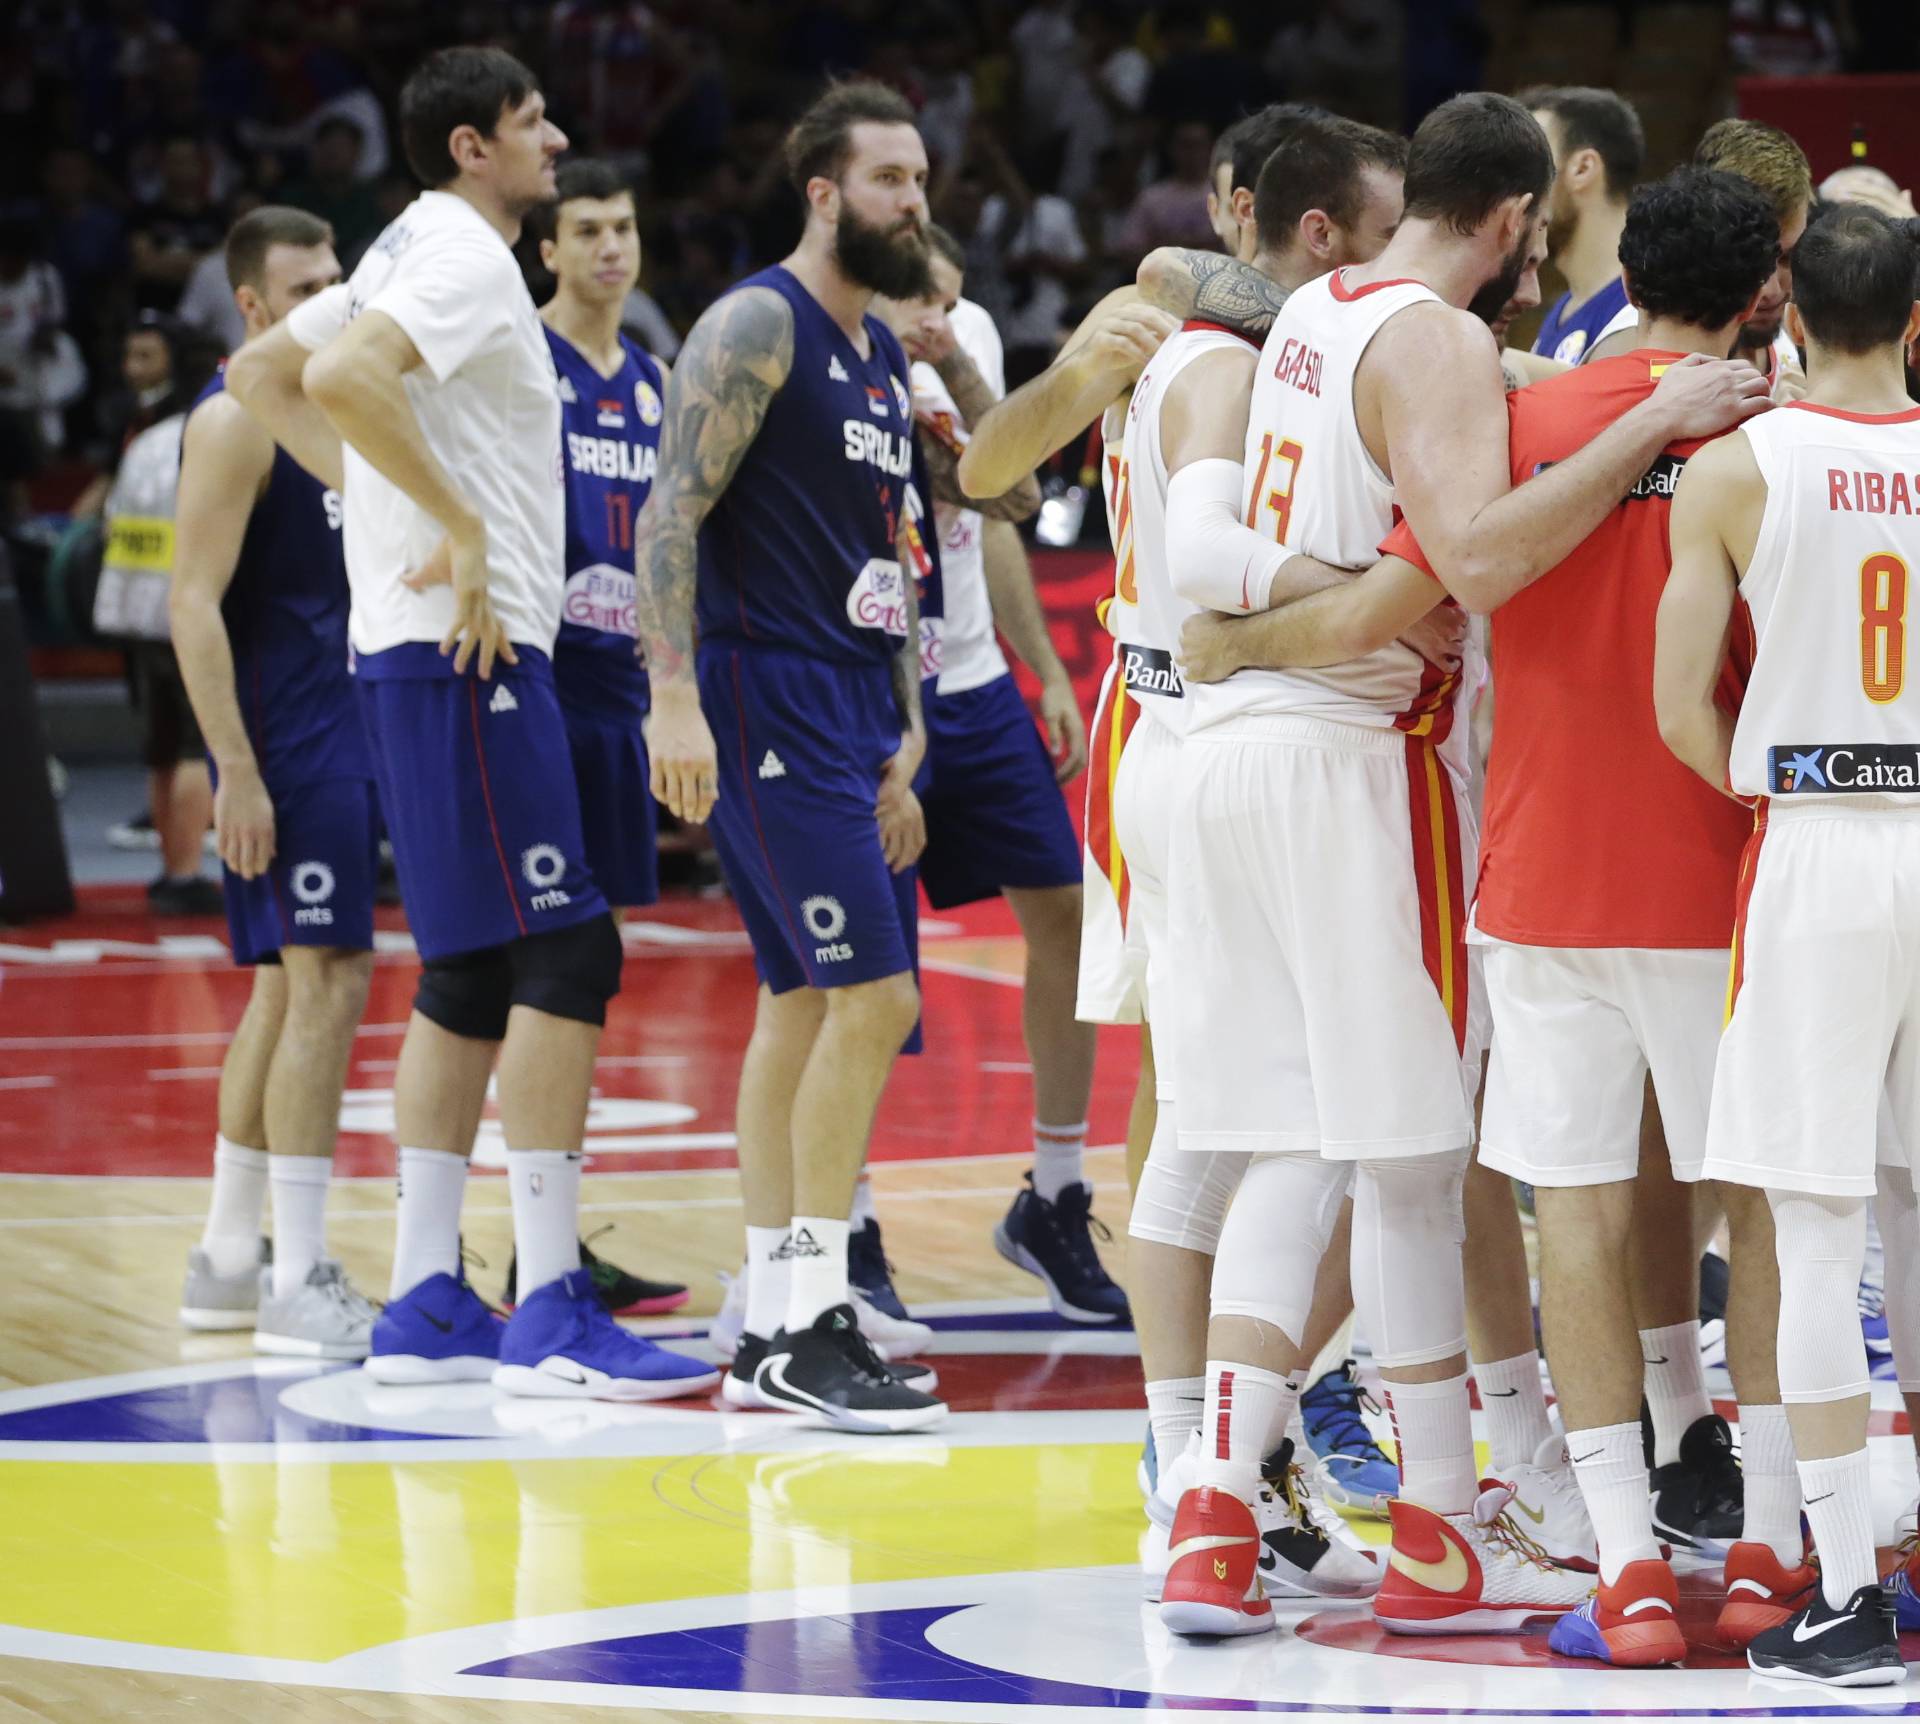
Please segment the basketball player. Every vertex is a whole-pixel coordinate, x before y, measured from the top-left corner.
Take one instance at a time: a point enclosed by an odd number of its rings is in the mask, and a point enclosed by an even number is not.
[[[1645,160],[1644,134],[1635,108],[1616,91],[1585,87],[1537,88],[1520,96],[1549,139],[1557,168],[1548,201],[1548,248],[1551,261],[1569,286],[1547,311],[1534,341],[1533,352],[1572,365],[1580,364],[1610,333],[1636,330],[1639,314],[1629,305],[1619,268],[1619,243],[1629,201]]]
[[[1913,244],[1878,212],[1842,205],[1813,224],[1794,251],[1789,334],[1808,355],[1808,396],[1699,452],[1689,463],[1672,505],[1673,571],[1659,610],[1653,692],[1661,733],[1677,756],[1712,785],[1758,805],[1739,886],[1730,1012],[1716,1065],[1706,1149],[1707,1174],[1764,1190],[1773,1209],[1782,1288],[1778,1366],[1821,1577],[1802,1610],[1749,1645],[1750,1668],[1774,1676],[1857,1687],[1903,1680],[1893,1609],[1876,1574],[1874,1502],[1867,1437],[1868,1375],[1855,1301],[1876,1174],[1876,1113],[1884,1087],[1901,1142],[1920,1142],[1920,982],[1910,883],[1920,865],[1913,793],[1920,785],[1920,741],[1903,709],[1909,571],[1919,564],[1920,413],[1906,395],[1903,351],[1920,326]],[[1736,597],[1751,616],[1757,656],[1736,721],[1715,697]]]
[[[613,906],[648,905],[658,899],[657,830],[641,728],[647,706],[647,682],[633,639],[632,530],[650,492],[658,446],[666,368],[623,335],[619,316],[639,273],[640,255],[631,188],[605,163],[575,158],[556,172],[557,201],[531,212],[543,266],[555,277],[555,295],[539,312],[559,382],[566,461],[566,589],[553,658],[554,676],[579,790],[586,862]],[[657,1315],[687,1303],[685,1286],[647,1280],[597,1256],[582,1239],[578,1247],[601,1304],[613,1315]],[[462,1116],[479,1121],[486,1078],[475,1068],[476,1092],[462,1101]],[[446,563],[440,559],[408,583],[417,590],[448,576]],[[516,1305],[518,1262],[510,1260],[503,1303]]]
[[[962,296],[964,253],[949,234],[931,228],[933,293],[923,301],[878,300],[875,309],[901,339],[911,361],[915,414],[928,466],[941,554],[942,644],[937,682],[926,704],[930,772],[920,794],[929,832],[920,872],[933,908],[943,909],[1003,894],[1026,936],[1023,1023],[1034,1079],[1034,1163],[1024,1190],[994,1231],[998,1253],[1040,1278],[1056,1311],[1071,1322],[1108,1323],[1128,1320],[1128,1300],[1101,1264],[1092,1234],[1092,1188],[1082,1164],[1096,1031],[1074,1017],[1082,911],[1080,849],[1058,786],[1085,767],[1085,730],[1070,679],[1051,642],[1017,532],[989,535],[1039,508],[1039,485],[1031,475],[999,499],[968,499],[954,473],[971,431],[1004,392],[1001,342],[989,314]],[[1041,683],[1040,715],[1050,740],[1043,744],[995,637],[999,628]]]
[[[564,500],[559,399],[546,340],[510,248],[528,211],[554,198],[553,160],[565,146],[528,69],[499,49],[453,48],[430,54],[403,86],[399,121],[408,162],[428,189],[377,240],[344,288],[316,297],[261,341],[254,367],[237,360],[229,386],[272,428],[316,409],[346,447],[346,542],[355,674],[422,974],[395,1081],[401,1187],[391,1299],[375,1327],[367,1369],[378,1381],[413,1382],[489,1377],[509,1393],[652,1400],[712,1386],[716,1372],[621,1331],[601,1306],[576,1241],[582,1134],[601,1026],[620,979],[620,940],[585,857],[576,787],[553,763],[568,756],[550,659],[564,598]],[[459,1212],[478,1101],[497,1050],[521,1303],[504,1328],[460,1275]],[[438,556],[448,559],[452,589],[413,590],[404,577]]]
[[[907,504],[914,459],[907,359],[869,306],[875,291],[910,299],[928,292],[924,148],[907,102],[880,84],[856,80],[832,86],[795,122],[785,145],[790,176],[808,211],[796,251],[724,295],[696,323],[671,377],[658,480],[636,550],[642,632],[654,697],[647,727],[655,794],[681,819],[706,820],[751,938],[762,983],[736,1111],[748,1244],[747,1312],[727,1391],[849,1432],[921,1429],[944,1418],[945,1405],[896,1376],[861,1335],[848,1292],[849,1215],[880,1089],[916,1019],[914,869],[926,832],[912,784],[925,750],[916,537]]]
[[[1402,646],[1326,673],[1246,673],[1194,691],[1171,854],[1170,938],[1183,953],[1172,1022],[1182,1149],[1253,1157],[1226,1219],[1215,1269],[1203,1461],[1176,1518],[1162,1618],[1185,1632],[1246,1632],[1266,1625],[1251,1502],[1266,1432],[1286,1424],[1299,1391],[1297,1344],[1317,1264],[1350,1174],[1354,1183],[1353,1286],[1398,1431],[1403,1483],[1392,1511],[1396,1559],[1374,1603],[1382,1624],[1426,1633],[1513,1627],[1579,1603],[1585,1585],[1535,1555],[1506,1516],[1509,1489],[1477,1490],[1466,1384],[1458,1205],[1472,1114],[1462,1058],[1467,1012],[1462,866],[1473,846],[1455,794],[1454,677]],[[1509,494],[1504,458],[1505,400],[1496,352],[1472,301],[1496,313],[1511,296],[1534,244],[1552,156],[1537,123],[1510,99],[1481,93],[1449,101],[1424,120],[1409,151],[1405,218],[1382,256],[1301,288],[1275,318],[1256,377],[1240,498],[1208,502],[1208,528],[1183,538],[1174,587],[1198,596],[1229,559],[1220,523],[1244,519],[1272,537],[1271,564],[1298,550],[1340,567],[1365,560],[1399,510],[1448,544],[1449,586],[1469,606],[1488,610],[1570,551],[1672,437],[1725,424],[1760,382],[1746,366],[1675,367],[1656,395],[1570,459]],[[1231,561],[1249,588],[1259,572],[1234,542]]]
[[[324,1217],[342,1090],[370,979],[378,826],[372,775],[346,664],[348,584],[341,554],[338,461],[326,486],[298,466],[227,394],[216,376],[190,411],[183,437],[170,622],[183,677],[213,764],[229,930],[236,961],[254,968],[251,998],[223,1061],[212,1196],[202,1244],[190,1251],[180,1319],[189,1329],[253,1328],[257,1351],[325,1358],[363,1359],[376,1313],[324,1251]],[[226,238],[227,277],[251,337],[341,278],[329,226],[305,211],[265,205],[239,220]],[[260,1210],[270,1186],[274,1217],[271,1271],[261,1268]]]

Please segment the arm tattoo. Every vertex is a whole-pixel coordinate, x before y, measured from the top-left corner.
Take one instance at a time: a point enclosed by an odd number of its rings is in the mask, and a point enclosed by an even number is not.
[[[1164,261],[1164,266],[1142,271],[1141,289],[1150,302],[1180,319],[1201,318],[1257,340],[1263,340],[1288,295],[1286,290],[1251,266],[1217,253],[1170,248],[1154,255]]]
[[[1503,352],[1501,362],[1504,387],[1509,394],[1528,386],[1528,379],[1519,366]]]
[[[891,662],[892,680],[903,729],[922,728],[920,613],[916,556],[906,511],[902,509],[896,536],[896,554],[901,572],[907,617],[905,640]]]
[[[636,581],[640,640],[651,672],[656,678],[683,679],[691,676],[698,530],[740,466],[792,364],[794,337],[791,307],[772,289],[748,289],[727,296],[710,308],[695,325],[668,380],[657,477],[636,538]]]

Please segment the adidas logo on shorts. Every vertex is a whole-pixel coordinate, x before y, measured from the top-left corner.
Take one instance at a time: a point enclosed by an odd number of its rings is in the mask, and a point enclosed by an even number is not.
[[[757,771],[757,777],[763,780],[782,778],[788,774],[784,764],[773,750],[768,749]]]
[[[496,688],[488,704],[488,710],[496,714],[517,711],[518,703],[508,686],[502,684]]]

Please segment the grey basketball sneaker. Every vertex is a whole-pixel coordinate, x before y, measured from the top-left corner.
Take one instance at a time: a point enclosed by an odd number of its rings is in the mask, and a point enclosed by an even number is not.
[[[267,1240],[261,1240],[258,1262],[228,1277],[216,1273],[203,1247],[191,1247],[178,1316],[182,1325],[189,1330],[209,1332],[246,1330],[253,1327],[260,1298],[260,1268],[272,1260]]]
[[[255,1351],[327,1359],[364,1360],[370,1351],[372,1328],[378,1314],[375,1305],[350,1284],[339,1261],[323,1258],[312,1267],[305,1282],[283,1297],[273,1297],[269,1271],[262,1270],[258,1313],[255,1325]]]

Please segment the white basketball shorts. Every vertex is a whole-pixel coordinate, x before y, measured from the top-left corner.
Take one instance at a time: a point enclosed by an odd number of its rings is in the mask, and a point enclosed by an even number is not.
[[[1083,918],[1075,1016],[1082,1022],[1137,1025],[1144,1014],[1126,949],[1125,934],[1131,883],[1112,818],[1114,790],[1127,737],[1139,719],[1138,706],[1125,694],[1117,657],[1103,677],[1089,742],[1089,762],[1083,836]]]
[[[1114,790],[1114,824],[1130,881],[1125,947],[1129,969],[1144,1016],[1153,1022],[1158,989],[1167,984],[1169,847],[1180,772],[1181,740],[1174,732],[1151,716],[1144,716],[1127,737]],[[1157,1071],[1160,1099],[1173,1096],[1170,1071]]]
[[[1468,1048],[1470,976],[1465,941],[1465,883],[1474,876],[1475,836],[1471,812],[1429,738],[1306,718],[1264,715],[1206,728],[1181,743],[1181,785],[1170,850],[1173,1023],[1160,1025],[1161,1042],[1170,1042],[1183,1150],[1268,1153],[1310,1151],[1340,1160],[1459,1151],[1470,1142],[1479,1051]]]
[[[1572,1187],[1630,1180],[1637,1172],[1646,1079],[1650,1068],[1676,1179],[1698,1180],[1704,1158],[1708,1109],[1725,1000],[1727,956],[1725,949],[1553,948],[1486,940],[1474,946],[1483,956],[1494,1031],[1478,1158],[1494,1169],[1537,1186]]]
[[[1707,1141],[1705,1176],[1768,1188],[1836,1196],[1871,1196],[1878,1150],[1920,1141],[1920,861],[1920,808],[1879,803],[1871,808],[1775,800],[1763,805],[1743,862],[1736,912],[1729,1015],[1716,1066]],[[1884,1131],[1878,1119],[1883,1084],[1890,1110]]]

